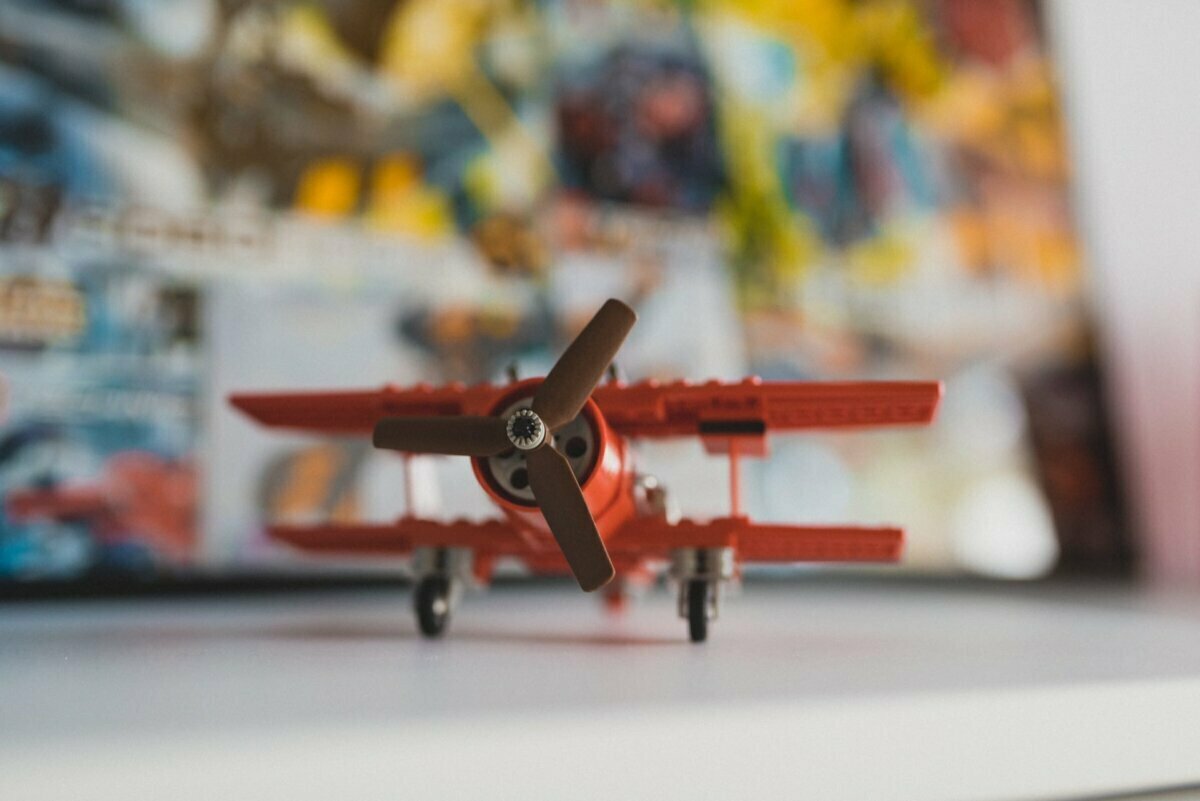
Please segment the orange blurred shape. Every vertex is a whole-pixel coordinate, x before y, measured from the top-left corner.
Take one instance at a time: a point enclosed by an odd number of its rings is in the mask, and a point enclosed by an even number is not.
[[[314,216],[334,218],[347,216],[357,208],[361,186],[360,170],[351,160],[343,158],[331,158],[316,161],[306,169],[299,182],[296,193],[295,206],[297,210]]]

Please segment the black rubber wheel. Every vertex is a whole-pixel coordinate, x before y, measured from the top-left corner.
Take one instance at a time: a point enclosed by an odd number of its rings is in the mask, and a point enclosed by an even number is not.
[[[709,587],[707,580],[697,579],[688,581],[686,594],[689,634],[691,642],[703,642],[707,639],[708,625],[708,614],[707,616]]]
[[[450,616],[450,579],[444,576],[426,576],[419,581],[414,597],[414,606],[419,627],[423,635],[429,638],[439,637],[444,631]]]

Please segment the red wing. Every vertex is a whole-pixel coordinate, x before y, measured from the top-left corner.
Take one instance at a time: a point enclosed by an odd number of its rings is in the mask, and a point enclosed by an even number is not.
[[[837,383],[796,382],[763,382],[754,378],[731,384],[711,382],[705,384],[644,382],[630,385],[608,384],[598,387],[592,396],[615,431],[630,437],[663,437],[696,436],[718,438],[736,436],[760,437],[770,431],[853,428],[931,423],[943,391],[939,382],[859,382]]]
[[[902,529],[890,527],[826,526],[751,525],[738,536],[738,555],[743,562],[873,562],[890,563],[899,561],[903,553],[904,533]]]
[[[386,386],[379,390],[321,392],[233,394],[230,403],[255,420],[269,426],[339,434],[370,434],[376,422],[387,416],[416,416],[485,414],[504,388],[486,384],[467,387],[459,383],[437,388],[426,385],[404,388]]]
[[[904,533],[896,528],[843,527],[758,524],[743,518],[720,518],[705,522],[684,520],[674,524],[652,519],[639,519],[628,524],[606,542],[615,565],[623,572],[634,568],[646,559],[667,559],[676,548],[734,548],[742,562],[895,562],[902,556]],[[473,549],[477,560],[508,556],[521,557],[535,572],[567,574],[567,565],[551,541],[528,538],[503,520],[472,522],[462,520],[444,523],[413,518],[403,518],[391,523],[296,525],[274,525],[268,530],[271,538],[308,552],[349,556],[406,556],[419,547],[456,547]]]
[[[607,544],[614,557],[666,557],[676,548],[735,548],[739,560],[750,562],[896,562],[903,552],[904,534],[901,529],[885,527],[802,526],[754,523],[745,518],[719,518],[705,522],[698,522],[685,519],[673,524],[661,520],[638,519],[623,527]]]
[[[763,382],[751,379],[736,384],[642,383],[630,385],[605,383],[592,394],[612,429],[630,437],[700,436],[711,440],[739,436],[761,437],[769,431],[927,424],[932,420],[941,396],[941,385],[936,382],[873,382],[851,383]],[[263,425],[338,434],[368,434],[378,420],[386,416],[486,414],[506,388],[486,384],[467,387],[462,385],[394,387],[363,391],[234,394],[229,402]]]
[[[271,538],[309,552],[344,555],[405,555],[420,547],[444,547],[467,548],[489,556],[519,556],[537,549],[509,524],[498,519],[478,522],[459,520],[447,523],[406,517],[390,523],[296,525],[273,525],[267,530]]]

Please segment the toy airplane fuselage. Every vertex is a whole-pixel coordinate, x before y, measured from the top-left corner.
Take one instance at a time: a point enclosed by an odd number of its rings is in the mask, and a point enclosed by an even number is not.
[[[605,383],[596,387],[578,415],[555,433],[548,445],[566,456],[618,576],[641,576],[668,562],[680,586],[680,614],[688,619],[692,640],[703,640],[716,609],[717,591],[742,562],[891,562],[900,559],[904,535],[899,528],[756,524],[740,512],[737,463],[741,456],[765,456],[769,434],[777,432],[924,425],[932,421],[943,390],[938,382],[872,382],[850,383],[766,382],[753,378],[734,383]],[[530,490],[525,451],[513,448],[492,456],[471,458],[475,477],[503,516],[488,522],[438,522],[406,516],[392,523],[270,527],[271,537],[306,551],[335,554],[413,555],[418,581],[416,607],[423,633],[440,634],[452,605],[462,561],[450,557],[468,553],[474,578],[486,582],[497,557],[518,557],[537,572],[567,572],[568,567]],[[446,416],[508,416],[529,404],[543,379],[535,378],[504,385],[387,387],[365,391],[233,395],[230,403],[263,425],[325,434],[367,436],[383,418]],[[671,518],[655,483],[636,472],[631,447],[632,440],[698,437],[707,452],[730,458],[730,516],[704,521]]]

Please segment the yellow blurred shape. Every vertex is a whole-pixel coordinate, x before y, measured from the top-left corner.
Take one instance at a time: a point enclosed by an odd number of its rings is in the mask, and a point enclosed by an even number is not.
[[[804,236],[805,231],[795,225],[777,174],[769,161],[770,150],[759,140],[763,131],[756,114],[740,107],[736,113],[724,113],[721,120],[730,168],[730,190],[717,201],[717,214],[728,231],[739,274],[739,287],[743,293],[743,302],[756,306],[762,299],[750,296],[756,288],[764,290],[767,296],[774,296],[779,288],[801,275],[814,254],[814,243]]]
[[[409,90],[420,97],[454,94],[475,69],[475,50],[483,36],[492,4],[479,0],[412,0],[401,4],[391,18],[385,32],[381,66],[383,70],[404,82]]]
[[[439,345],[446,345],[466,342],[473,336],[476,330],[476,323],[474,315],[470,309],[459,306],[452,306],[439,310],[435,315],[432,325],[433,338]]]
[[[988,267],[990,249],[987,223],[980,214],[964,208],[949,213],[949,220],[958,248],[960,261],[969,272],[978,275],[985,273]]]
[[[281,19],[281,33],[279,40],[283,58],[298,68],[308,68],[314,75],[333,65],[345,64],[356,60],[350,51],[339,40],[326,12],[318,7],[307,5],[299,5],[287,10]]]
[[[1034,262],[1038,267],[1039,273],[1038,277],[1043,285],[1050,289],[1061,292],[1072,292],[1078,289],[1080,278],[1080,255],[1077,241],[1069,232],[1058,230],[1043,231],[1033,242]]]
[[[88,314],[86,297],[77,287],[66,281],[41,279],[30,275],[20,275],[0,279],[0,339],[16,342],[46,344],[74,339],[85,330]]]
[[[893,283],[910,272],[914,263],[914,250],[910,242],[896,232],[885,232],[860,242],[849,248],[847,255],[852,277],[858,282],[868,285],[881,286]]]
[[[1060,180],[1065,179],[1067,168],[1067,160],[1061,132],[1058,126],[1045,119],[1027,119],[1015,120],[1013,127],[1013,135],[1018,155],[1018,165],[1031,175]]]
[[[287,520],[301,520],[310,518],[328,505],[332,505],[330,522],[345,523],[360,519],[357,496],[353,488],[344,489],[334,496],[343,473],[350,468],[348,457],[344,449],[334,445],[320,445],[302,450],[287,459],[287,469],[282,482],[267,499],[267,511],[271,517]]]
[[[520,318],[509,311],[497,309],[486,309],[481,313],[479,322],[481,331],[491,338],[497,340],[507,340],[515,336],[519,328]]]
[[[295,206],[297,210],[314,216],[334,218],[346,216],[354,211],[357,207],[361,184],[360,171],[351,160],[343,158],[332,158],[316,161],[306,169],[297,186]]]
[[[391,80],[400,96],[411,102],[421,103],[444,97],[454,100],[504,161],[510,162],[509,173],[521,175],[488,188],[496,194],[504,194],[513,183],[519,186],[518,194],[533,195],[544,189],[554,176],[554,168],[542,143],[528,131],[504,95],[479,65],[477,53],[486,37],[504,16],[515,14],[518,4],[493,0],[410,0],[397,6],[385,29],[379,71]]]
[[[880,2],[856,4],[854,19],[866,58],[878,65],[889,81],[902,93],[917,97],[926,96],[938,88],[944,71],[932,35],[921,14],[912,3],[901,0],[884,0]]]
[[[403,233],[429,239],[445,236],[451,229],[451,216],[448,202],[443,193],[426,185],[423,180],[420,166],[414,157],[402,154],[383,158],[374,169],[367,218],[371,226],[391,232]]]
[[[837,126],[863,74],[876,68],[893,88],[906,96],[922,100],[939,89],[947,69],[937,49],[935,38],[920,9],[910,0],[710,0],[702,5],[717,26],[722,15],[732,16],[789,45],[803,70],[805,100],[802,111],[830,126]]]
[[[1077,242],[1071,231],[1052,221],[1003,209],[993,209],[986,213],[969,209],[959,209],[950,216],[961,262],[967,270],[975,274],[1006,273],[1019,280],[1034,284],[1048,291],[1066,293],[1078,290],[1080,278],[1080,255]]]

